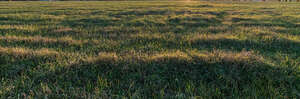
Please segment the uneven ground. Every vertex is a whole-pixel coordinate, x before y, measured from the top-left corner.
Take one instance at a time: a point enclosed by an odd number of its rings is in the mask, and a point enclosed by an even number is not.
[[[300,98],[300,3],[261,3],[189,2],[154,2],[145,1],[141,2],[0,2],[0,98],[45,97],[94,98],[98,97],[107,98],[189,98],[193,97],[204,98],[218,98],[222,97],[233,98]]]

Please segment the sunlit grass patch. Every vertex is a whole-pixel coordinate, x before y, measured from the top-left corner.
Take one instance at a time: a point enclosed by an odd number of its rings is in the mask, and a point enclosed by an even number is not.
[[[52,38],[37,36],[24,37],[18,36],[1,36],[0,39],[6,42],[18,42],[33,43],[44,44],[59,43],[67,45],[83,45],[81,44],[86,43],[86,41],[76,40],[74,40],[70,37],[66,37]]]
[[[25,30],[31,32],[38,30],[40,28],[36,25],[0,25],[0,29],[15,30]]]
[[[95,58],[91,57],[90,57],[85,60],[90,63],[107,63],[111,64],[111,65],[120,61],[119,56],[117,56],[117,54],[113,52],[109,53],[110,52],[100,52],[97,57],[93,57]]]
[[[146,54],[138,53],[140,54],[134,53],[136,54],[126,55],[118,54],[114,52],[101,52],[95,57],[90,57],[85,60],[89,63],[108,63],[112,65],[116,63],[120,63],[128,61],[133,61],[137,63],[150,63],[167,64],[171,63],[175,64],[178,62],[197,64],[197,62],[201,62],[200,63],[204,61],[208,63],[220,63],[224,62],[227,66],[234,65],[239,66],[248,65],[259,66],[259,62],[260,63],[266,62],[262,56],[257,55],[257,53],[249,51],[235,52],[228,51],[214,50],[210,52],[204,51],[206,52],[200,52],[195,50],[185,51],[181,51],[177,50],[178,51],[159,52],[159,53]]]
[[[72,31],[72,28],[60,28],[53,31],[54,32],[68,32]]]
[[[3,57],[4,56],[8,55],[10,56],[22,59],[31,58],[36,56],[39,57],[44,57],[55,58],[55,56],[59,55],[57,54],[59,53],[53,50],[46,49],[34,50],[23,48],[5,48],[1,47],[0,50],[0,51]]]
[[[230,39],[234,39],[238,40],[239,39],[237,35],[229,34],[224,34],[226,33],[222,34],[208,34],[202,33],[204,34],[200,33],[196,33],[191,35],[185,35],[187,36],[183,38],[187,40],[187,41],[192,43],[195,42],[200,41],[198,40],[205,41],[209,41],[207,42],[218,40]]]
[[[151,61],[160,63],[169,62],[169,61],[172,62],[182,62],[180,61],[188,62],[192,60],[191,56],[190,56],[187,54],[183,52],[179,51],[174,51],[176,52],[172,52],[160,53],[149,57],[146,61]]]

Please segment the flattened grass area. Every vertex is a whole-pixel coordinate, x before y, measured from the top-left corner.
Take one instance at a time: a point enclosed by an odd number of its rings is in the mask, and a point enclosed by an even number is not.
[[[172,1],[116,1],[110,2],[0,2],[0,98],[7,98],[61,98],[65,97],[74,98],[192,98],[295,98],[300,98],[300,3],[252,2],[214,2]]]

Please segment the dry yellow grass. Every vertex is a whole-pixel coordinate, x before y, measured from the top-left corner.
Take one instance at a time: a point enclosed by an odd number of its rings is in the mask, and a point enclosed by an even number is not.
[[[67,37],[52,38],[48,37],[36,36],[31,36],[27,37],[21,36],[0,36],[0,40],[5,40],[7,42],[16,42],[20,41],[18,42],[34,43],[43,43],[47,44],[56,43],[60,43],[70,45],[81,45],[88,42],[85,40],[86,41],[79,40],[75,40],[71,37],[65,36]]]
[[[176,51],[162,52],[158,53],[148,54],[139,54],[135,53],[123,55],[117,54],[113,52],[100,52],[98,56],[94,57],[88,57],[88,58],[84,60],[89,63],[107,63],[112,64],[126,62],[145,63],[159,63],[178,62],[182,62],[195,63],[199,62],[214,63],[228,63],[233,65],[231,66],[257,66],[265,61],[263,57],[252,51],[248,51],[236,52],[229,51],[215,50],[211,52],[201,52],[193,50],[185,52],[183,52],[178,50]]]
[[[176,51],[174,52],[170,52],[160,53],[153,55],[149,57],[147,57],[146,61],[155,62],[159,62],[163,63],[165,62],[172,61],[176,62],[176,61],[178,62],[185,61],[187,62],[192,60],[192,57],[185,53],[180,51]]]
[[[53,31],[55,32],[69,32],[73,30],[74,29],[70,28],[64,27],[66,28],[60,28]]]
[[[24,30],[33,32],[34,31],[38,30],[40,28],[36,25],[0,25],[0,29],[8,29],[9,31],[9,29]]]
[[[85,61],[89,62],[90,63],[104,63],[102,62],[107,63],[111,63],[112,64],[117,62],[120,61],[120,60],[116,53],[112,52],[111,53],[107,52],[100,52],[97,57],[88,57]]]
[[[56,51],[44,48],[43,49],[35,50],[25,48],[21,48],[15,47],[14,48],[0,47],[0,55],[5,56],[7,55],[19,58],[27,58],[42,57],[48,57],[55,58],[59,53]]]
[[[239,39],[237,35],[230,34],[226,33],[228,34],[224,33],[226,34],[197,34],[199,33],[195,34],[189,35],[187,37],[183,37],[183,39],[185,39],[189,42],[193,43],[199,41],[199,40],[204,41],[209,41],[222,40],[229,39],[233,40],[237,40]]]

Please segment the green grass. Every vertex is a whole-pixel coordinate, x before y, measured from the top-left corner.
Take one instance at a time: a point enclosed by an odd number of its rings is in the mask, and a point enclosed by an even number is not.
[[[300,3],[258,2],[241,2],[237,3],[223,2],[215,2],[145,1],[116,1],[110,2],[0,2],[0,98],[7,98],[97,98],[215,98],[300,98]]]

